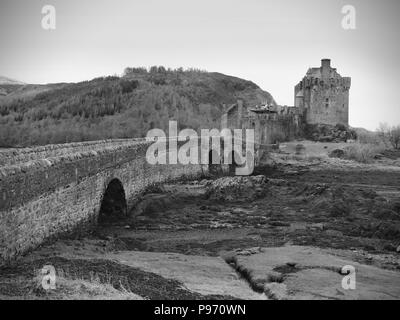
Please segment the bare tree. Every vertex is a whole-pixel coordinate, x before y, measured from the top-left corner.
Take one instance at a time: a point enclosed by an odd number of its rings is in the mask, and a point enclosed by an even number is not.
[[[390,126],[386,123],[380,123],[378,130],[377,128],[378,136],[379,136],[386,147],[392,146],[393,148],[398,149],[400,148],[400,125],[396,126]]]
[[[386,123],[381,123],[380,122],[379,127],[377,130],[378,135],[381,140],[387,148],[390,147],[390,143],[388,137],[390,129],[389,125]]]
[[[390,128],[389,133],[389,137],[388,137],[390,142],[395,149],[400,149],[400,125],[396,126],[394,126]]]

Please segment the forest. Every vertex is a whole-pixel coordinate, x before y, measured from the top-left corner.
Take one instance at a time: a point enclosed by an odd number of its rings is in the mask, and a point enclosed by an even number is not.
[[[155,128],[166,130],[169,120],[177,120],[179,129],[190,128],[197,130],[204,128],[219,128],[221,115],[225,106],[234,103],[240,98],[249,106],[265,102],[275,103],[271,95],[250,81],[226,75],[194,69],[167,69],[161,66],[154,66],[150,68],[126,68],[122,76],[108,76],[77,83],[53,84],[37,87],[19,86],[7,96],[0,98],[0,147],[20,147],[115,138],[132,138],[145,136],[148,130]]]

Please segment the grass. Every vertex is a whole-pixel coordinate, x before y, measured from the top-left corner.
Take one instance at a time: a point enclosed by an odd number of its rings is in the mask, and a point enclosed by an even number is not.
[[[344,155],[339,158],[355,161],[361,163],[371,163],[375,160],[375,156],[379,154],[384,154],[387,148],[384,144],[377,140],[370,139],[370,140],[365,139],[352,143],[327,143],[304,141],[298,142],[300,141],[287,142],[281,145],[282,154],[279,154],[279,160],[288,161],[292,160],[304,162],[320,162],[325,160],[331,152],[337,149],[343,150]]]
[[[88,280],[76,278],[72,279],[68,277],[58,276],[55,290],[50,290],[40,297],[45,299],[78,300],[100,300],[104,299],[111,300],[141,300],[142,298],[121,286],[119,289],[114,288],[111,282],[102,282],[100,279],[93,276],[93,279]]]
[[[42,286],[42,282],[43,276],[39,270],[34,271],[35,276],[31,278],[22,276],[9,278],[1,280],[0,300],[11,300],[17,299],[32,300],[105,300],[142,300],[142,297],[125,288],[121,282],[117,288],[113,284],[111,276],[101,278],[99,274],[93,273],[89,273],[87,277],[83,278],[82,275],[68,272],[58,268],[56,272],[56,276],[55,289],[44,290]]]
[[[384,148],[378,145],[374,144],[366,143],[368,144],[359,143],[355,143],[351,145],[344,148],[344,158],[349,160],[353,160],[362,163],[371,163],[376,155],[384,151]]]
[[[142,298],[155,300],[172,299],[229,299],[233,297],[218,295],[204,295],[188,290],[180,281],[163,277],[157,274],[149,272],[107,259],[70,259],[59,256],[35,259],[4,267],[0,269],[0,298],[20,297],[27,299],[128,299],[138,299]],[[42,286],[43,277],[41,271],[44,265],[53,265],[56,271],[56,290],[45,290]]]

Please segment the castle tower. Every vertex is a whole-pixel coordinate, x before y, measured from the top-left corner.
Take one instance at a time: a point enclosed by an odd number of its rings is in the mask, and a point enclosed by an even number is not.
[[[306,122],[310,124],[321,123],[335,125],[340,123],[348,126],[349,96],[349,92],[351,81],[351,77],[343,77],[337,72],[335,68],[332,68],[330,59],[321,59],[321,67],[313,68],[309,68],[304,78],[295,86],[294,99],[295,106],[301,108],[305,108]]]

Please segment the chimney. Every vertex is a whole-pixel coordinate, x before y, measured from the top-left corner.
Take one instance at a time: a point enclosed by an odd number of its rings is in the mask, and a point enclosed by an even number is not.
[[[325,78],[329,78],[330,74],[331,64],[331,60],[329,59],[322,59],[321,62],[321,69],[322,77]]]

